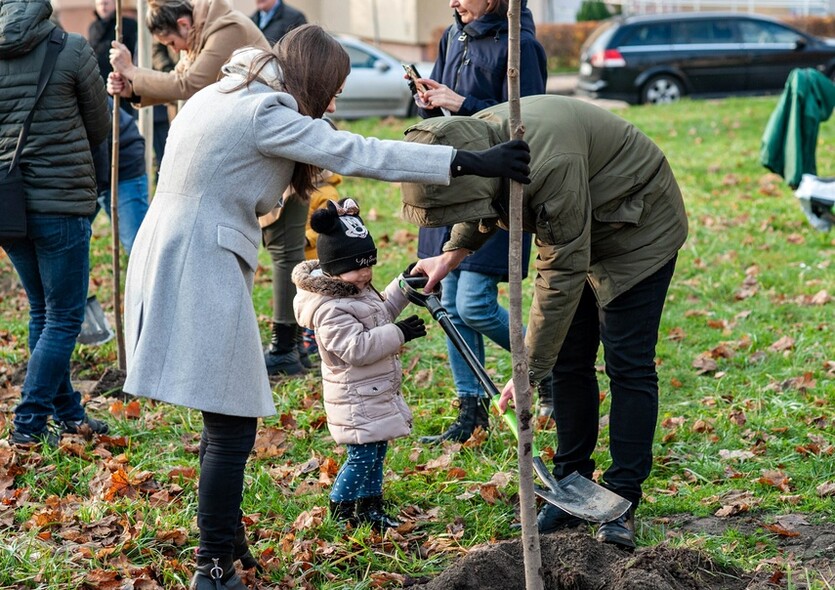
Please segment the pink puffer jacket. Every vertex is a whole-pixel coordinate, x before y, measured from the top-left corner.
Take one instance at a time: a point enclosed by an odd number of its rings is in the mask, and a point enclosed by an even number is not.
[[[301,263],[295,268],[292,278],[298,289],[294,302],[294,310],[299,325],[315,330],[320,355],[324,392],[323,397],[330,433],[336,442],[342,444],[361,444],[389,440],[410,434],[412,426],[412,415],[401,394],[402,370],[399,353],[405,337],[393,321],[409,303],[398,288],[397,280],[392,281],[381,295],[371,286],[361,292],[352,284],[325,276],[319,268],[317,259]]]

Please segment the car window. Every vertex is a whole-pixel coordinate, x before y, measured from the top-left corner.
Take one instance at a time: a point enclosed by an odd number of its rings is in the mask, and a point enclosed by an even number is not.
[[[614,25],[617,24],[613,21],[602,25],[595,30],[584,43],[580,53],[596,53],[606,49],[615,32],[620,28]]]
[[[735,26],[733,21],[727,20],[686,20],[672,23],[672,42],[678,44],[710,44],[731,43],[735,41]]]
[[[633,27],[625,36],[618,46],[641,46],[667,44],[671,43],[671,28],[669,23],[652,23]]]
[[[801,37],[797,32],[775,23],[750,21],[741,21],[740,28],[743,42],[755,44],[780,43],[793,44]]]
[[[343,45],[343,47],[349,55],[351,68],[372,68],[376,60],[375,56],[369,53],[355,47]]]

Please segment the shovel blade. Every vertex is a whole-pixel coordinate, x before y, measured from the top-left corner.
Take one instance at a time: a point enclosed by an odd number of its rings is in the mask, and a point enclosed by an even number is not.
[[[626,512],[632,504],[617,494],[599,485],[575,472],[558,481],[547,469],[540,458],[536,457],[534,461],[534,469],[546,487],[535,486],[535,493],[544,500],[581,519],[593,522],[602,523],[614,520]]]

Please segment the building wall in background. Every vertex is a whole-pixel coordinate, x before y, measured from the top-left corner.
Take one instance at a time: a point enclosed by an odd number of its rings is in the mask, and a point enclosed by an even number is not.
[[[372,42],[405,61],[431,61],[435,57],[440,32],[452,22],[453,9],[449,8],[449,0],[294,0],[287,3],[306,13],[309,22],[315,23],[332,32],[353,35]],[[61,23],[66,30],[86,35],[89,25],[94,18],[94,0],[53,0],[53,7],[58,12]],[[565,22],[571,12],[572,19],[577,8],[572,9],[567,5],[579,4],[581,0],[527,0],[536,22],[544,22],[548,19]],[[248,15],[255,11],[255,0],[229,0],[234,7]],[[136,0],[123,0],[123,10],[126,15],[135,17]]]

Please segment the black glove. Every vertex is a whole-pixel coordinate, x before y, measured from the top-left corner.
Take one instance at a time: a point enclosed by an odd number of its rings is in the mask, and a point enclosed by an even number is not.
[[[521,140],[512,140],[482,151],[474,151],[458,150],[452,162],[451,171],[453,177],[464,175],[475,175],[485,177],[507,177],[523,184],[530,184],[529,172],[530,152],[528,144]]]
[[[412,315],[403,320],[396,322],[395,324],[402,332],[405,338],[405,342],[408,342],[417,338],[426,336],[426,330],[424,320],[416,315]]]

